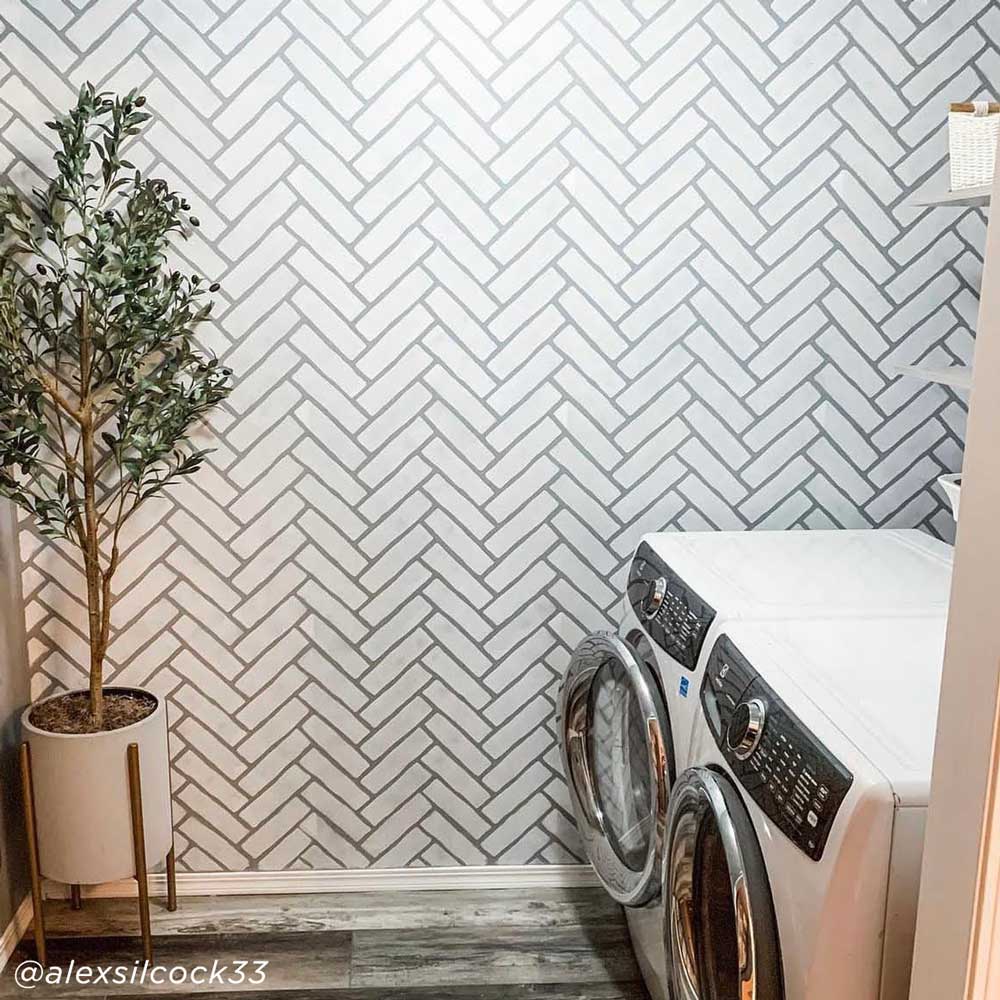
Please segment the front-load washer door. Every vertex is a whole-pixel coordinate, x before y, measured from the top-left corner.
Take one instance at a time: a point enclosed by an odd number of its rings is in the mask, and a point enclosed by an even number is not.
[[[560,741],[570,794],[585,849],[598,877],[615,900],[627,906],[641,906],[661,892],[664,834],[669,791],[673,770],[673,744],[666,709],[651,668],[628,643],[612,633],[599,633],[588,636],[573,653],[562,688]]]
[[[777,927],[767,872],[750,817],[733,782],[726,775],[709,767],[694,767],[681,774],[672,791],[667,823],[665,918],[672,993],[673,1000],[783,1000],[784,989]]]

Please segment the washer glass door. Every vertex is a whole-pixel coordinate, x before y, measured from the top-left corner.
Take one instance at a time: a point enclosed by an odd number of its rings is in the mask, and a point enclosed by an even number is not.
[[[609,893],[623,905],[640,906],[661,891],[664,828],[672,765],[672,742],[665,706],[650,668],[630,645],[612,633],[598,633],[586,638],[574,652],[562,689],[560,733],[564,764],[578,826],[590,861]]]
[[[732,781],[722,772],[698,766],[683,773],[674,786],[667,822],[666,894],[667,940],[673,1000],[782,1000],[784,993],[777,927],[767,874],[752,822]]]

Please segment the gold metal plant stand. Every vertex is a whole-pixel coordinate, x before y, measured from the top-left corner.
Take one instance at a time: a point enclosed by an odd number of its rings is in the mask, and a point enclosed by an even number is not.
[[[138,743],[130,743],[127,748],[127,765],[133,846],[138,890],[139,913],[144,959],[152,961],[152,941],[141,792],[141,779]],[[25,830],[28,846],[33,912],[33,930],[37,959],[43,966],[47,964],[47,953],[43,911],[42,876],[40,870],[30,746],[25,740],[20,746],[20,770],[24,804]],[[166,859],[167,893],[167,909],[172,912],[177,908],[175,851],[172,843]],[[81,886],[74,883],[71,887],[71,906],[75,911],[82,908]]]

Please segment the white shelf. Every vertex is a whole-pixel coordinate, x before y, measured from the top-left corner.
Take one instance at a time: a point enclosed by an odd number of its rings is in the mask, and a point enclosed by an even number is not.
[[[896,365],[894,367],[898,374],[919,379],[928,382],[946,385],[957,389],[966,390],[971,389],[972,381],[972,368],[960,365],[943,367],[939,367],[915,365]]]
[[[959,515],[961,484],[961,473],[940,476],[937,480],[938,485],[946,495],[951,507],[954,520],[957,522]]]
[[[912,204],[924,207],[929,206],[952,207],[985,207],[990,205],[992,186],[983,186],[963,190],[956,192],[945,192],[939,195],[921,195],[913,199]]]

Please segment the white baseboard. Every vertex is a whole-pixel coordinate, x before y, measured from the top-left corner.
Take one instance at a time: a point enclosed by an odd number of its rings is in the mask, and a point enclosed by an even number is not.
[[[475,890],[535,888],[590,887],[600,885],[590,865],[525,865],[521,866],[459,866],[444,868],[416,868],[349,870],[299,870],[279,872],[237,872],[181,873],[177,874],[177,892],[183,896],[446,890]],[[136,881],[129,879],[118,882],[83,887],[83,896],[93,898],[128,897],[137,894]],[[149,877],[150,894],[166,895],[166,878],[164,874],[154,874]],[[65,898],[69,888],[62,884],[45,882],[46,898]]]
[[[7,926],[0,937],[0,972],[4,968],[32,921],[32,900],[29,892],[21,902]]]

